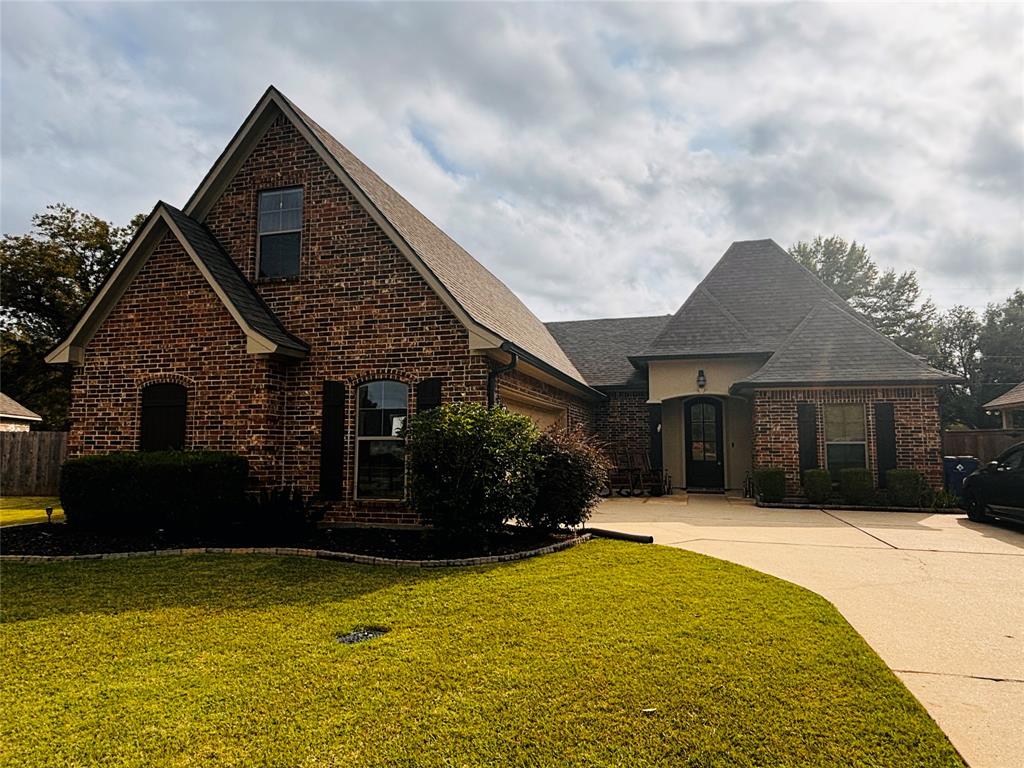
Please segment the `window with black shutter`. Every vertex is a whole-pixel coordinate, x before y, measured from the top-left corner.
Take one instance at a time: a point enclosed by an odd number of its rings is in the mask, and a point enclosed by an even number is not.
[[[341,499],[343,486],[344,434],[345,384],[324,380],[322,397],[320,476],[320,497],[326,500],[334,500]]]
[[[416,384],[416,396],[417,412],[424,412],[439,407],[442,403],[442,378],[430,378],[422,380]]]
[[[876,455],[878,478],[878,485],[881,489],[886,487],[886,472],[897,467],[896,439],[893,402],[875,402],[874,407],[875,413]]]
[[[817,437],[817,411],[815,403],[806,402],[797,404],[798,434],[798,444],[801,479],[805,470],[814,469],[819,466]]]
[[[159,383],[146,386],[142,391],[142,398],[139,447],[142,451],[183,450],[185,446],[186,430],[187,390],[183,385],[172,383]]]

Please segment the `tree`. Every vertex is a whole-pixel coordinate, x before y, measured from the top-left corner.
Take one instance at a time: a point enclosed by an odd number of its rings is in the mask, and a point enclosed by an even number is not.
[[[943,425],[957,424],[973,428],[984,425],[985,419],[980,407],[984,401],[980,392],[982,379],[979,338],[982,326],[976,312],[968,307],[957,305],[942,315],[937,323],[935,336],[936,348],[933,364],[940,369],[953,373],[965,379],[966,383],[945,388],[939,393]]]
[[[42,415],[46,428],[62,428],[66,425],[71,371],[46,364],[43,358],[63,337],[128,244],[144,217],[140,214],[127,226],[120,227],[66,205],[49,205],[45,212],[32,216],[33,232],[20,235],[5,234],[0,242],[0,282],[4,286],[0,308],[0,362],[5,393]]]
[[[816,275],[829,287],[845,299],[849,300],[869,295],[877,279],[878,269],[868,254],[866,247],[855,242],[848,243],[840,236],[832,236],[825,238],[818,236],[810,243],[801,241],[790,247],[789,252],[796,260]]]
[[[984,321],[979,334],[979,350],[982,356],[982,371],[985,381],[990,383],[1014,385],[1024,380],[1024,290],[1018,288],[1002,304],[988,304],[984,314]]]

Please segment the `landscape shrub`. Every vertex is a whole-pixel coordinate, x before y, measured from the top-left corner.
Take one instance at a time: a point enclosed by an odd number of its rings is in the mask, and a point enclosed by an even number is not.
[[[845,468],[840,471],[839,489],[843,502],[852,505],[867,505],[873,500],[874,494],[873,480],[871,470],[864,468]]]
[[[764,502],[771,503],[777,503],[782,501],[785,495],[785,474],[783,469],[770,467],[755,470],[753,474],[756,491],[759,499]]]
[[[63,464],[60,479],[60,498],[68,524],[85,528],[116,530],[203,529],[221,527],[243,514],[246,506],[245,493],[248,477],[248,463],[245,458],[227,453],[162,451],[158,452],[116,453],[73,458]]]
[[[532,527],[547,530],[583,525],[600,499],[599,493],[606,483],[609,463],[600,445],[591,435],[579,429],[557,429],[542,433],[534,444],[533,451],[537,460],[534,475],[536,494],[532,507],[520,517],[520,521]]]
[[[923,476],[918,471],[909,469],[894,469],[886,471],[886,483],[891,503],[896,506],[909,507],[918,507],[921,503],[923,494],[926,487]]]
[[[826,502],[830,498],[832,491],[832,482],[831,475],[828,470],[822,469],[811,469],[805,471],[803,477],[803,485],[805,494],[809,502],[816,504],[821,504]]]
[[[500,530],[506,522],[532,508],[535,495],[534,470],[540,458],[532,449],[538,437],[537,429],[528,417],[500,408],[489,409],[481,405],[466,403],[451,403],[415,416],[407,427],[408,495],[410,506],[442,534],[477,537]]]

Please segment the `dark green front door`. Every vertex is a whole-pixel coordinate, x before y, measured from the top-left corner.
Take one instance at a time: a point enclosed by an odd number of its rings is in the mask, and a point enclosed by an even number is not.
[[[684,405],[685,430],[686,486],[691,489],[724,489],[724,452],[722,420],[722,402],[714,398],[699,397],[686,401]]]

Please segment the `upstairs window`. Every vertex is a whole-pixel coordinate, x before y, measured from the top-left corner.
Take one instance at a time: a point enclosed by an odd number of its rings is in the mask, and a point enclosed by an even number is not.
[[[281,278],[294,277],[299,274],[299,262],[303,216],[303,188],[288,188],[261,192],[259,200],[258,249],[259,278]]]
[[[825,424],[826,462],[834,480],[838,481],[840,471],[845,468],[866,468],[866,439],[865,410],[863,404],[826,404],[824,408]]]

